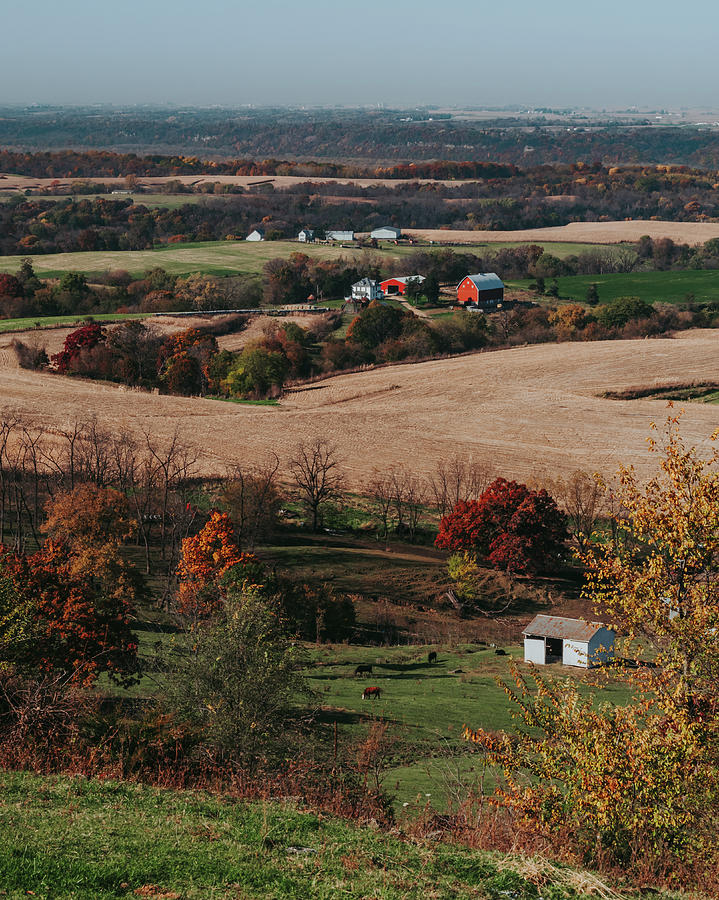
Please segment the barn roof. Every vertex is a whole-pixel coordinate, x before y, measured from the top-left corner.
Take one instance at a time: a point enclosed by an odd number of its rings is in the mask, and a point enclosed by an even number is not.
[[[467,277],[472,281],[479,290],[488,290],[505,288],[502,281],[496,273],[479,273],[466,276],[461,280],[464,281]]]
[[[421,275],[412,275],[408,276],[395,276],[388,278],[381,282],[382,284],[394,281],[399,282],[405,284],[410,281],[416,281],[420,283],[424,281],[425,277]]]
[[[558,616],[538,615],[523,629],[523,635],[573,640],[587,642],[600,630],[608,627],[604,623],[588,621]]]

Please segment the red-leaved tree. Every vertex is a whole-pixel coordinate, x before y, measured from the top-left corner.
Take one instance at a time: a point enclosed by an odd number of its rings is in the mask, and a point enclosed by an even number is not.
[[[451,513],[441,519],[436,546],[453,552],[472,551],[482,553],[494,567],[511,572],[535,574],[553,568],[561,556],[567,538],[566,517],[546,490],[535,491],[520,483],[497,478],[481,495],[477,501],[459,501]]]
[[[49,540],[41,550],[30,556],[5,551],[0,545],[0,580],[3,586],[0,622],[0,649],[5,660],[22,669],[37,672],[60,672],[76,683],[91,684],[104,671],[116,682],[126,685],[135,682],[137,642],[131,630],[132,609],[127,601],[103,591],[89,579],[75,574],[66,548]]]
[[[84,350],[90,350],[104,339],[104,331],[102,326],[96,323],[90,323],[73,332],[66,337],[62,351],[52,356],[52,362],[59,373],[64,374],[71,370],[74,362]]]

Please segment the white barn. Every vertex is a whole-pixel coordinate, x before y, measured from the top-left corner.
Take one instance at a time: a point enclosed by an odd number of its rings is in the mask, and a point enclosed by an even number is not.
[[[250,241],[254,242],[259,241],[265,241],[265,233],[263,228],[257,228],[252,231],[245,239],[246,241]]]
[[[313,229],[303,228],[298,234],[298,241],[303,242],[314,242],[315,236]]]
[[[401,229],[393,226],[383,226],[373,230],[370,234],[370,237],[374,239],[385,239],[396,240],[400,238],[401,234]]]
[[[538,615],[524,628],[524,661],[539,665],[560,661],[563,665],[590,668],[604,664],[614,657],[615,631],[602,623],[557,616]]]
[[[326,239],[336,241],[353,241],[355,237],[354,232],[350,230],[330,230],[326,232]]]

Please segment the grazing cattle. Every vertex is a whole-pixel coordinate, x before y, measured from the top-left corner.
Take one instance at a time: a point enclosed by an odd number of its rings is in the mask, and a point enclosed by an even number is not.
[[[437,654],[435,651],[431,651],[428,655],[428,662],[429,664],[436,663],[437,661]]]
[[[501,648],[497,648],[496,650],[495,648],[495,654],[499,656],[506,656],[507,654],[505,650]]]
[[[364,689],[362,696],[362,700],[373,699],[381,699],[381,689],[376,686],[372,686]]]
[[[355,672],[355,676],[363,674],[372,674],[373,669],[371,664],[361,664],[356,667]]]

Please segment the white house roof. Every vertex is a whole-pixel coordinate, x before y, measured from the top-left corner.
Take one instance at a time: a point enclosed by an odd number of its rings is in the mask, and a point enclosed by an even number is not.
[[[360,288],[364,287],[368,288],[372,288],[376,287],[378,283],[368,277],[364,277],[364,278],[357,282],[352,285],[353,288]]]
[[[503,289],[504,285],[499,276],[494,273],[477,273],[479,274],[468,275],[463,278],[460,284],[468,278],[472,281],[479,290]]]
[[[421,275],[412,275],[408,276],[397,276],[391,277],[382,282],[383,283],[394,281],[400,282],[406,285],[410,281],[415,281],[420,283],[424,281],[425,277]]]
[[[613,630],[601,622],[590,622],[583,620],[557,616],[538,615],[523,629],[523,635],[527,636],[544,637],[572,640],[582,642],[588,642],[598,631],[605,629]]]

